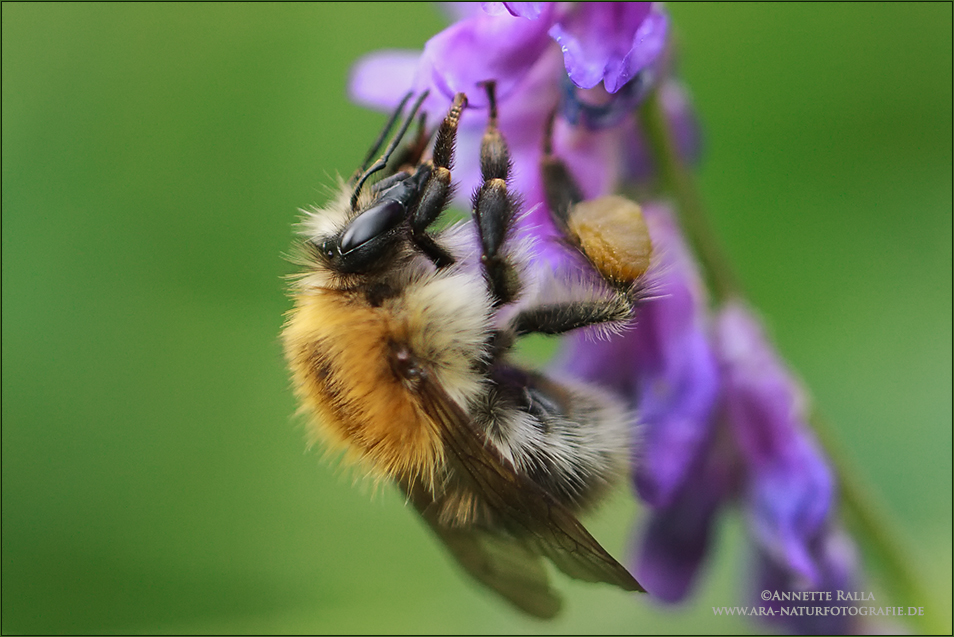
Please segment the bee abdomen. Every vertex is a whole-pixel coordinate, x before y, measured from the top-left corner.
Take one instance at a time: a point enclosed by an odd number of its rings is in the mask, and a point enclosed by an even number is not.
[[[580,383],[558,383],[541,375],[509,366],[498,366],[492,374],[496,384],[484,403],[475,410],[477,421],[484,425],[488,437],[504,457],[563,504],[577,511],[587,509],[625,475],[631,448],[632,415],[621,402],[600,389]]]

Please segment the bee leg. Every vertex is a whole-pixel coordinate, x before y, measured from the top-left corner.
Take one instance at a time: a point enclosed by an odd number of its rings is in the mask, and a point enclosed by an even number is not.
[[[508,328],[517,337],[533,333],[552,335],[562,334],[576,329],[593,325],[623,324],[632,317],[635,307],[642,295],[639,290],[618,291],[606,300],[582,301],[542,305],[520,311],[509,321]]]
[[[460,116],[466,104],[466,98],[462,92],[455,96],[452,107],[440,126],[436,137],[432,159],[429,166],[431,171],[416,207],[410,216],[411,238],[415,245],[439,268],[446,267],[454,263],[454,258],[425,231],[443,212],[452,193],[450,168],[452,164],[455,141]]]
[[[549,115],[545,130],[541,168],[546,204],[556,225],[568,243],[576,247],[579,252],[597,271],[608,284],[622,291],[639,281],[649,267],[652,254],[652,243],[640,206],[632,200],[616,195],[608,195],[585,200],[579,186],[564,162],[552,152],[552,140],[555,111]]]
[[[496,307],[514,301],[519,291],[519,279],[512,263],[508,258],[503,248],[507,238],[513,228],[515,212],[519,207],[516,195],[508,190],[507,183],[512,166],[506,141],[497,126],[497,114],[494,82],[486,82],[485,86],[487,91],[490,113],[490,118],[481,143],[480,159],[482,183],[473,196],[473,212],[476,219],[482,250],[481,262]]]
[[[568,225],[569,213],[572,206],[583,201],[584,197],[581,190],[563,160],[553,154],[552,145],[553,128],[556,114],[555,110],[550,113],[546,122],[541,167],[542,178],[546,203],[555,222],[564,235],[569,235]]]
[[[530,333],[559,334],[590,325],[624,323],[631,317],[636,306],[646,295],[643,275],[649,266],[652,248],[647,228],[640,209],[636,203],[618,196],[607,196],[585,201],[580,188],[564,162],[552,152],[554,113],[550,114],[546,127],[541,167],[546,203],[557,227],[565,237],[593,267],[612,291],[612,295],[607,298],[542,305],[525,309],[512,318],[509,327],[516,336]]]

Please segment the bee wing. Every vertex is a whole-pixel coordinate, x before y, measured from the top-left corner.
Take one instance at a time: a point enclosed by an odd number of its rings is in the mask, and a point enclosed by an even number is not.
[[[495,514],[505,532],[484,528],[445,528],[435,517],[426,513],[429,502],[414,502],[431,525],[471,573],[485,583],[496,576],[492,570],[482,574],[470,565],[478,558],[461,559],[461,551],[478,548],[485,558],[498,565],[502,558],[492,556],[485,537],[467,539],[465,535],[493,536],[499,546],[508,546],[512,560],[522,559],[526,564],[525,554],[546,556],[567,575],[585,581],[609,583],[628,591],[645,591],[636,579],[597,542],[569,510],[535,482],[518,472],[492,448],[474,428],[468,416],[426,372],[419,380],[417,391],[425,410],[439,427],[445,444],[461,478]],[[511,587],[509,582],[488,584],[523,609],[521,602],[507,591]],[[537,584],[538,590],[545,590],[552,600],[555,596],[549,589],[545,578]]]
[[[534,616],[546,619],[556,616],[562,606],[560,596],[550,587],[546,570],[541,556],[529,550],[525,543],[506,535],[475,527],[459,528],[441,524],[438,519],[440,507],[436,505],[430,493],[418,484],[413,488],[405,487],[405,491],[424,519],[461,565],[476,579],[501,595],[521,610]]]

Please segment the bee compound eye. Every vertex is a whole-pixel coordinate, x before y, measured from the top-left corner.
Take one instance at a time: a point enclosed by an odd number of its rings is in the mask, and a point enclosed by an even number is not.
[[[329,259],[333,258],[337,252],[337,246],[334,239],[324,239],[316,238],[308,241],[310,248],[319,254]]]
[[[393,199],[384,199],[359,215],[351,221],[342,236],[340,243],[341,253],[344,254],[362,245],[373,238],[383,234],[396,227],[406,216],[406,206],[402,203]]]

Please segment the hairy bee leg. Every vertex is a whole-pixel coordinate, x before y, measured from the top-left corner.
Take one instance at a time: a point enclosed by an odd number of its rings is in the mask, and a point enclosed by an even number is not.
[[[651,243],[638,205],[621,197],[609,196],[585,202],[580,188],[564,162],[552,152],[552,140],[555,112],[551,112],[546,124],[541,170],[546,202],[556,225],[563,235],[595,269],[610,288],[612,296],[604,300],[586,300],[538,306],[523,310],[511,319],[509,326],[516,336],[532,333],[559,334],[590,325],[626,322],[632,315],[636,306],[646,294],[642,276],[649,264]]]
[[[467,101],[464,93],[457,93],[450,110],[438,130],[435,142],[432,160],[425,165],[430,171],[430,175],[425,185],[417,206],[410,218],[413,242],[439,268],[448,266],[454,263],[453,257],[427,234],[426,230],[443,212],[452,193],[451,176],[451,169],[459,120]]]
[[[605,301],[584,301],[561,304],[542,305],[521,311],[510,320],[508,326],[512,333],[517,337],[533,333],[552,335],[559,335],[580,328],[599,324],[614,323],[623,323],[631,317],[637,300],[635,294],[620,293],[615,293],[612,298]]]
[[[515,195],[508,190],[507,182],[511,168],[511,163],[508,146],[497,125],[497,111],[495,97],[495,84],[488,81],[485,85],[487,91],[490,116],[481,144],[480,160],[482,183],[473,196],[473,212],[476,218],[482,251],[481,259],[487,281],[496,306],[508,303],[515,299],[519,290],[519,282],[515,269],[502,248],[513,227],[515,211],[519,208]]]

